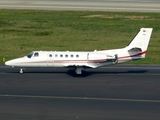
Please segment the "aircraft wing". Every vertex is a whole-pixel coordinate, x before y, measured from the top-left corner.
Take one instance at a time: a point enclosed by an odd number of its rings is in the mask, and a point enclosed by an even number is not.
[[[63,67],[75,67],[73,68],[78,67],[85,67],[92,68],[96,68],[97,66],[92,65],[85,63],[86,64],[82,63],[68,63],[63,65],[65,66]]]

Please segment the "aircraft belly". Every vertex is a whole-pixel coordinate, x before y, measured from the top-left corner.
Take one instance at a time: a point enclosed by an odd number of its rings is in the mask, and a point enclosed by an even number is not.
[[[54,63],[54,67],[64,67],[63,63]]]

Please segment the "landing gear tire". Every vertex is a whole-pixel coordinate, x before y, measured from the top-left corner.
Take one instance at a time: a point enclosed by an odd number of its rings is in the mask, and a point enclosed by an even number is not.
[[[75,71],[75,73],[79,75],[82,74],[82,69],[84,68],[76,68]]]
[[[19,73],[22,74],[23,74],[23,69],[20,69]]]

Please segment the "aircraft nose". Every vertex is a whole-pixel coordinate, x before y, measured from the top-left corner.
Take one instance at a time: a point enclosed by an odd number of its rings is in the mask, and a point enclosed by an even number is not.
[[[6,61],[5,64],[5,65],[9,66],[13,66],[12,67],[16,65],[17,64],[16,60],[8,60],[10,61]]]
[[[5,62],[6,67],[7,66],[10,66],[14,67],[15,66],[19,66],[21,61],[23,60],[20,58],[16,58],[18,59],[13,59]]]
[[[5,65],[9,66],[13,65],[11,64],[12,62],[11,61],[7,61],[6,60]]]

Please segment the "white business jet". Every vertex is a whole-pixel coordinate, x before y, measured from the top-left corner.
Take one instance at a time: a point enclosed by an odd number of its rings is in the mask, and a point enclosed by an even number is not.
[[[20,68],[20,72],[22,75],[24,67],[60,67],[75,68],[75,73],[78,74],[82,74],[82,70],[88,68],[96,68],[109,65],[115,65],[113,64],[128,62],[133,60],[137,60],[143,58],[145,58],[146,53],[150,39],[152,31],[152,28],[141,28],[139,32],[138,33],[129,44],[129,45],[124,48],[118,49],[106,50],[87,52],[75,52],[65,51],[59,52],[61,51],[34,51],[23,57],[11,60],[5,62],[5,65],[14,67],[18,67]]]

